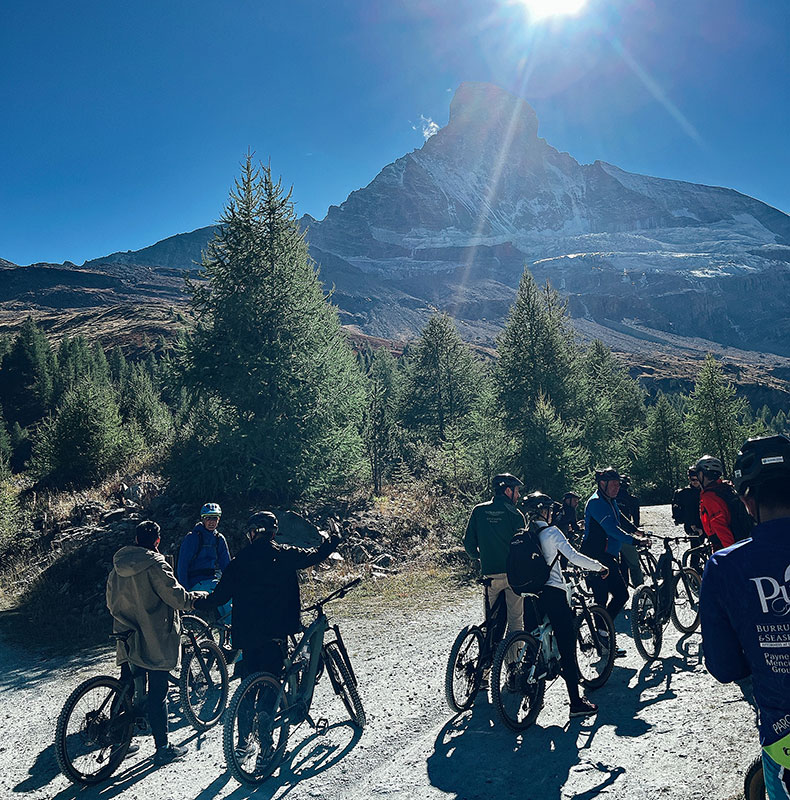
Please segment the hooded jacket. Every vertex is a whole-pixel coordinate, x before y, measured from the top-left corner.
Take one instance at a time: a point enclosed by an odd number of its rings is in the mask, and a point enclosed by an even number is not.
[[[122,664],[127,661],[136,666],[151,670],[168,671],[178,666],[180,658],[180,619],[175,610],[191,610],[194,599],[204,594],[187,591],[178,583],[170,566],[160,553],[135,545],[122,547],[113,557],[113,569],[108,578],[106,588],[106,602],[113,619],[113,632],[120,632],[132,629],[136,632],[128,639],[128,657],[123,643],[117,643],[117,663]]]

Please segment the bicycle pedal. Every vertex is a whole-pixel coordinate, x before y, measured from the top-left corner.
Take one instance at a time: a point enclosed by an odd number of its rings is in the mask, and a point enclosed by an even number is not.
[[[325,734],[329,723],[327,718],[320,718],[316,721],[315,726],[316,732],[320,735]]]

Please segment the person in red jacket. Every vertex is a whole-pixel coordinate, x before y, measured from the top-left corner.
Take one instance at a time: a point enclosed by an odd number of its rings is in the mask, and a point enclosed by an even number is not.
[[[704,534],[709,538],[715,551],[731,546],[735,541],[731,526],[731,515],[726,502],[721,495],[716,492],[716,486],[722,484],[723,465],[719,459],[713,456],[705,455],[696,462],[693,468],[699,480],[701,490],[700,499],[700,518]]]

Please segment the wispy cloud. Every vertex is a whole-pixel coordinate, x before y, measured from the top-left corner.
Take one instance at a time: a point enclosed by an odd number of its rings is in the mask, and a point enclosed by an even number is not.
[[[426,140],[436,134],[440,130],[440,126],[430,118],[422,115],[420,117],[420,128],[416,125],[412,125],[413,130],[417,130],[420,129],[425,140]]]

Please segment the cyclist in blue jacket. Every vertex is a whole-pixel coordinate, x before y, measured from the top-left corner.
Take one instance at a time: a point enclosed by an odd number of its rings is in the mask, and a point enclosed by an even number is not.
[[[596,470],[595,476],[598,487],[588,500],[585,509],[585,532],[581,552],[605,565],[609,570],[606,578],[596,575],[587,576],[596,603],[606,609],[613,621],[628,601],[628,591],[619,569],[618,558],[622,544],[648,540],[645,535],[620,513],[616,500],[621,484],[621,476],[614,467]],[[617,647],[616,657],[625,656],[625,651]]]
[[[709,560],[704,570],[700,599],[703,651],[708,671],[719,681],[725,683],[746,680],[751,674],[754,697],[759,713],[759,729],[767,797],[771,800],[790,798],[790,439],[783,434],[746,440],[737,457],[734,472],[736,490],[758,525],[753,529],[752,537],[717,551]]]
[[[177,578],[182,585],[191,590],[200,590],[210,592],[215,588],[222,573],[227,567],[231,560],[226,538],[217,530],[222,512],[221,507],[216,503],[205,503],[201,509],[201,520],[184,539],[180,546],[177,565]],[[218,610],[218,620],[230,625],[231,605],[227,605]]]

